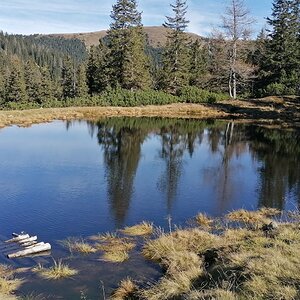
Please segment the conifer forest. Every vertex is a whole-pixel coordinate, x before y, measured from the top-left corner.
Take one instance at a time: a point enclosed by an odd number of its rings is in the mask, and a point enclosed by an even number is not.
[[[91,104],[100,105],[120,105],[131,106],[141,104],[160,104],[185,101],[186,95],[194,102],[212,102],[226,98],[234,99],[239,98],[262,97],[270,95],[299,95],[300,85],[300,19],[299,0],[273,0],[272,15],[267,16],[268,29],[263,28],[257,36],[253,36],[252,26],[255,21],[242,0],[230,0],[220,22],[220,26],[209,37],[192,39],[186,32],[189,21],[187,17],[188,6],[185,0],[175,0],[171,4],[173,15],[167,16],[163,26],[168,29],[167,43],[162,47],[151,47],[144,31],[141,14],[136,0],[117,0],[111,10],[111,24],[106,36],[99,43],[88,48],[81,40],[41,35],[22,36],[0,33],[0,102],[2,108],[14,108],[46,106],[81,105]],[[147,100],[155,95],[161,100],[153,103]],[[135,98],[131,102],[124,98]]]

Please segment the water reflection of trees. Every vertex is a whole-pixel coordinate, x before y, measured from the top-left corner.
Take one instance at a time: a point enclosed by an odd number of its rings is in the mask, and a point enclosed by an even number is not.
[[[260,164],[258,193],[259,205],[283,208],[287,193],[294,193],[300,201],[300,148],[299,133],[273,130],[255,126],[236,124],[232,122],[212,122],[192,120],[173,120],[149,118],[132,119],[128,118],[116,118],[97,123],[98,140],[103,149],[109,202],[118,226],[122,226],[127,214],[134,189],[134,181],[140,159],[142,145],[150,133],[160,137],[161,144],[159,154],[165,165],[164,169],[158,180],[158,188],[164,195],[169,212],[177,196],[180,179],[184,171],[184,165],[185,157],[193,156],[196,148],[206,142],[210,152],[216,154],[220,157],[216,172],[211,179],[216,183],[216,190],[218,191],[219,207],[222,211],[230,205],[235,193],[239,192],[240,187],[235,180],[237,175],[234,168],[233,159],[251,151],[254,160]],[[91,122],[90,134],[96,131]]]
[[[159,179],[158,185],[160,189],[166,196],[167,207],[169,214],[177,194],[178,186],[181,175],[183,171],[183,157],[186,150],[192,158],[197,143],[201,143],[203,136],[203,130],[200,125],[197,130],[193,130],[193,127],[189,128],[183,129],[179,126],[170,125],[162,127],[159,134],[161,140],[161,144],[160,157],[164,160],[165,164],[165,169]]]
[[[98,140],[103,149],[107,183],[108,187],[108,196],[112,212],[116,220],[117,226],[123,225],[128,210],[130,205],[130,201],[133,193],[134,180],[140,159],[141,147],[146,137],[147,133],[140,128],[112,126],[108,124],[104,124],[98,123]]]
[[[262,163],[259,172],[260,179],[259,190],[259,201],[261,206],[268,206],[280,208],[284,208],[286,196],[291,193],[298,199],[298,206],[300,203],[300,132],[294,131],[274,130],[257,127],[253,127],[248,130],[249,139],[251,140],[251,150],[255,158]]]
[[[274,207],[282,209],[285,207],[285,200],[288,194],[293,194],[293,197],[298,199],[298,203],[300,203],[300,136],[299,131],[287,131],[272,129],[250,125],[235,125],[232,121],[223,127],[208,129],[208,140],[212,153],[220,153],[222,157],[222,163],[219,165],[217,175],[217,190],[219,191],[220,203],[220,208],[225,207],[232,198],[234,193],[238,191],[239,188],[232,180],[235,176],[231,161],[233,157],[238,157],[244,153],[250,151],[253,157],[260,165],[258,183],[258,194],[259,206]]]

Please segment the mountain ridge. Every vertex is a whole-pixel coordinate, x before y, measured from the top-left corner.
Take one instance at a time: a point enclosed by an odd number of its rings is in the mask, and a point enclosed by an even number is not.
[[[102,30],[100,31],[89,32],[81,33],[70,33],[48,34],[45,36],[54,37],[62,37],[68,39],[78,39],[84,42],[87,48],[91,47],[93,45],[97,45],[100,39],[104,38],[107,34],[107,30]],[[150,46],[157,48],[163,47],[166,45],[168,32],[171,30],[161,26],[143,26],[144,30],[149,42]],[[204,40],[205,38],[194,33],[187,32],[187,34],[191,39],[193,41],[198,40]]]

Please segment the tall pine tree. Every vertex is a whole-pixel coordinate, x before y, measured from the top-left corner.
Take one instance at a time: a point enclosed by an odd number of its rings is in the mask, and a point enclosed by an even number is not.
[[[106,45],[100,40],[99,45],[90,47],[89,57],[87,67],[87,79],[89,91],[91,95],[99,93],[108,87],[109,83],[108,74],[109,69],[107,63],[108,50]]]
[[[187,9],[186,0],[176,0],[175,5],[170,4],[175,15],[172,17],[167,17],[167,21],[162,25],[167,28],[170,29],[167,44],[165,50],[163,54],[163,76],[164,88],[170,92],[175,93],[179,88],[183,86],[188,85],[189,81],[189,51],[188,46],[189,40],[187,36],[184,31],[185,31],[189,22],[186,18]]]
[[[53,90],[53,86],[50,73],[48,68],[44,67],[45,68],[41,68],[41,76],[40,95],[40,103],[42,103],[50,100],[53,99],[54,95]]]
[[[6,101],[9,102],[26,102],[27,100],[26,87],[24,79],[24,75],[23,68],[20,62],[21,61],[16,60],[12,62],[11,71],[7,79],[6,84],[5,91]]]
[[[76,83],[75,78],[75,73],[74,64],[70,57],[68,57],[64,60],[63,64],[62,73],[62,90],[63,98],[65,99],[70,98],[74,98],[75,96]]]
[[[198,39],[194,42],[193,42],[190,48],[190,85],[195,86],[202,87],[203,89],[204,79],[208,72],[207,64],[208,62],[208,50]]]
[[[266,73],[265,82],[266,80],[266,85],[273,83],[282,84],[285,88],[284,93],[294,93],[299,92],[300,70],[300,63],[299,50],[300,46],[299,35],[299,0],[274,0],[273,6],[273,10],[271,18],[268,18],[268,23],[272,28],[269,34],[269,38],[266,44],[266,58],[263,60],[262,71]]]
[[[150,71],[148,59],[145,53],[145,49],[146,41],[141,21],[141,14],[137,9],[137,4],[135,0],[118,0],[114,6],[111,15],[113,21],[108,32],[108,43],[109,53],[108,55],[109,75],[110,82],[113,87],[121,86],[122,88],[133,89],[146,89],[150,87],[151,83]]]
[[[28,96],[30,102],[39,102],[40,100],[41,77],[40,70],[39,72],[39,67],[32,61],[28,61],[25,65],[24,72],[25,70],[25,77],[24,75],[26,87],[26,92]]]
[[[76,95],[77,97],[86,98],[88,95],[88,89],[86,73],[86,68],[84,64],[82,64],[78,67],[77,72],[76,83]]]

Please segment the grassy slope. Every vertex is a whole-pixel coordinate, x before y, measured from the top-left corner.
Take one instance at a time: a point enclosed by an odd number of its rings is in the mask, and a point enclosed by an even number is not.
[[[161,26],[145,26],[144,29],[146,34],[147,34],[150,45],[156,48],[161,46],[165,46],[167,39],[167,37],[168,29],[165,28]],[[48,36],[61,36],[68,39],[77,38],[81,40],[85,43],[87,47],[98,44],[99,40],[106,36],[106,30],[101,31],[82,33],[59,34],[53,34]],[[198,39],[196,38],[202,39],[202,37],[201,37],[196,34],[192,33],[188,33],[192,40]]]

